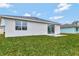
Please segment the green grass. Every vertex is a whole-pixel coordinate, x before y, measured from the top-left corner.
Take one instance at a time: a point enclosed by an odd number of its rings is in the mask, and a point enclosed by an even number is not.
[[[3,56],[79,56],[79,34],[67,34],[67,36],[60,37],[46,36],[30,36],[26,37],[28,36],[24,37],[20,37],[8,38],[4,38],[4,36],[2,35],[0,35],[0,55]]]

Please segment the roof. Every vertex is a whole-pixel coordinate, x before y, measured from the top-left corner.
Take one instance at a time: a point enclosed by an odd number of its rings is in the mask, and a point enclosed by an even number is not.
[[[59,23],[51,21],[50,21],[36,17],[33,17],[29,16],[31,17],[27,16],[18,16],[6,15],[1,15],[0,17],[2,18],[11,19],[17,20],[15,19],[20,20],[25,20],[30,21],[43,23],[52,24],[58,24],[59,26]]]

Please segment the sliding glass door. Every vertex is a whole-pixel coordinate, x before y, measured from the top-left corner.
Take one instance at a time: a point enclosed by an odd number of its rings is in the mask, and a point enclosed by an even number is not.
[[[54,25],[50,25],[49,27],[48,25],[48,34],[53,34],[54,32]]]

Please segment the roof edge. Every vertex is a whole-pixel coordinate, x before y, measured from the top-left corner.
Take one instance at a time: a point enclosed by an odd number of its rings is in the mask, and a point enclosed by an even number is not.
[[[22,20],[31,19],[36,19],[34,20],[29,20],[27,21],[32,21],[41,22],[49,24],[53,24],[57,25],[55,24],[60,25],[59,23],[47,20],[36,17],[24,16],[18,16],[6,15],[0,15],[1,18],[5,18],[16,19],[21,19],[19,20],[24,19]],[[38,20],[37,21],[37,19],[38,19]]]

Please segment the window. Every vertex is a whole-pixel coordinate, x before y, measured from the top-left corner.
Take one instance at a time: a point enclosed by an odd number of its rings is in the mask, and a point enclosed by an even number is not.
[[[27,22],[23,21],[16,21],[16,27],[15,25],[16,29],[17,30],[27,30]]]
[[[22,25],[22,30],[27,30],[27,22],[24,22],[23,20]]]
[[[16,30],[21,30],[21,21],[16,21]]]

